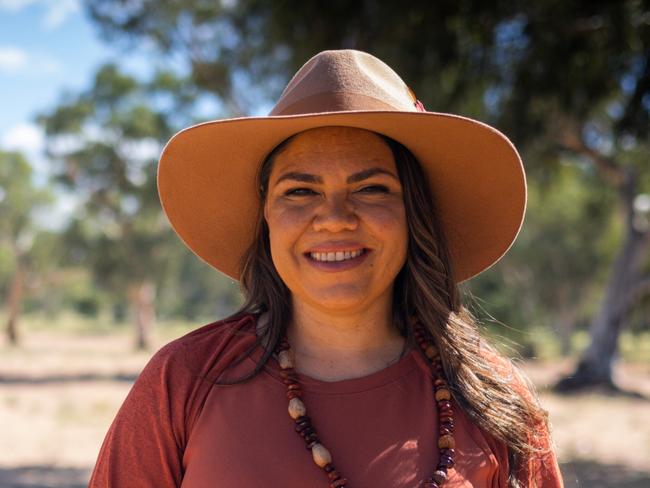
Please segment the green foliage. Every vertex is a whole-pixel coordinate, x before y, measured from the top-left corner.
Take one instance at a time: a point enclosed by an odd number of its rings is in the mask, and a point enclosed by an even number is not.
[[[598,176],[576,165],[566,163],[559,166],[554,180],[545,186],[529,184],[527,216],[517,240],[506,256],[492,268],[470,282],[471,293],[479,298],[475,312],[485,321],[491,323],[490,316],[498,317],[501,324],[492,324],[497,330],[524,343],[532,341],[520,332],[531,327],[543,326],[556,331],[573,324],[583,323],[593,314],[600,298],[599,294],[608,270],[593,263],[610,262],[619,244],[620,234],[616,217],[616,195]],[[570,323],[559,323],[561,318]]]
[[[214,117],[245,114],[273,102],[295,69],[320,49],[355,48],[372,52],[397,70],[430,110],[449,111],[479,118],[504,130],[521,147],[529,180],[529,204],[527,217],[517,242],[505,258],[470,284],[482,317],[497,316],[506,325],[497,330],[512,336],[527,328],[548,327],[557,333],[585,323],[598,305],[609,266],[620,244],[625,222],[616,180],[607,164],[635,169],[636,192],[650,194],[650,167],[647,163],[650,86],[650,3],[644,0],[602,2],[545,0],[534,3],[470,0],[435,2],[304,2],[244,0],[233,2],[182,2],[175,0],[87,0],[87,9],[106,39],[125,41],[126,45],[150,42],[171,58],[185,62],[191,74],[191,84],[161,71],[144,92],[110,66],[98,73],[95,88],[50,116],[48,134],[78,134],[89,125],[111,135],[65,159],[60,176],[71,181],[94,181],[92,202],[73,233],[96,236],[80,254],[101,250],[106,275],[128,262],[125,274],[167,268],[161,308],[166,315],[212,309],[222,289],[218,277],[180,247],[158,247],[154,231],[158,207],[143,195],[155,195],[151,177],[139,186],[121,168],[132,166],[115,148],[125,139],[162,141],[179,115],[178,104],[187,104],[202,92],[218,97],[221,110]],[[115,225],[125,214],[142,239],[124,241],[124,226]],[[138,263],[128,259],[148,250],[170,259],[153,262],[148,255]],[[92,161],[93,174],[85,173],[77,166],[82,157]],[[647,324],[646,314],[635,309],[632,321]],[[137,208],[142,217],[129,216],[123,208]],[[151,176],[153,165],[140,170]],[[647,311],[647,299],[637,305]],[[82,222],[92,216],[96,223]],[[169,107],[164,113],[154,107]],[[535,343],[529,335],[523,342]]]
[[[72,262],[84,262],[94,270],[97,284],[121,297],[129,284],[152,278],[159,280],[165,269],[165,249],[174,237],[161,216],[155,190],[155,164],[161,145],[174,131],[167,114],[157,108],[149,98],[153,92],[133,77],[121,73],[117,67],[109,64],[100,68],[90,89],[40,117],[47,136],[47,149],[51,158],[59,163],[55,178],[82,198],[80,210],[66,232]]]
[[[21,154],[14,152],[8,152],[0,151],[0,239],[14,244],[19,247],[30,247],[32,239],[31,218],[34,210],[51,202],[53,197],[45,190],[34,188],[32,181],[32,168]]]

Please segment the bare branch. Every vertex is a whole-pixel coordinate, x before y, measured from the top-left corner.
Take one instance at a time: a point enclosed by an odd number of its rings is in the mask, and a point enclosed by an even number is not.
[[[574,124],[565,122],[560,124],[557,140],[561,149],[579,155],[584,156],[591,160],[600,172],[617,187],[623,186],[625,179],[625,171],[615,160],[587,146],[580,134],[579,128]]]

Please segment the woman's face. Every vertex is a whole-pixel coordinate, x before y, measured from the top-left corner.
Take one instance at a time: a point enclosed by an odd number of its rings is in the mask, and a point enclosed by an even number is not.
[[[276,157],[271,171],[264,213],[269,229],[272,259],[280,276],[292,293],[293,301],[299,300],[314,307],[336,313],[362,312],[378,300],[391,300],[393,281],[405,262],[408,235],[402,191],[392,152],[387,144],[377,135],[361,129],[340,127],[326,127],[309,130],[294,137]]]

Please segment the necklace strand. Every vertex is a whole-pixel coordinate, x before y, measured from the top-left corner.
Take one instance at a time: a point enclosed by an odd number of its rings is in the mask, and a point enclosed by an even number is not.
[[[294,356],[289,343],[285,334],[276,349],[277,359],[281,369],[281,376],[287,388],[286,395],[288,399],[288,413],[295,422],[295,430],[305,441],[306,449],[311,451],[314,462],[323,469],[329,481],[329,488],[339,488],[348,487],[348,481],[335,469],[330,452],[320,441],[302,400],[302,390],[298,380],[295,368]],[[448,471],[454,467],[455,441],[453,436],[454,428],[454,423],[450,392],[444,374],[438,349],[420,324],[416,322],[414,335],[418,344],[430,362],[435,376],[432,381],[435,400],[438,411],[439,435],[438,439],[439,459],[435,473],[421,482],[420,488],[441,488],[448,478]]]

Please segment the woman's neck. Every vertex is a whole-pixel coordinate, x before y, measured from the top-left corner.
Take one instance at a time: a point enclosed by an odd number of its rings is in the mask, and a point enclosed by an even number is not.
[[[323,381],[335,381],[366,376],[382,369],[399,360],[404,350],[404,340],[392,320],[391,303],[377,303],[368,309],[347,314],[333,314],[299,301],[293,301],[292,318],[287,330],[287,337],[295,356],[296,368],[298,372]]]

